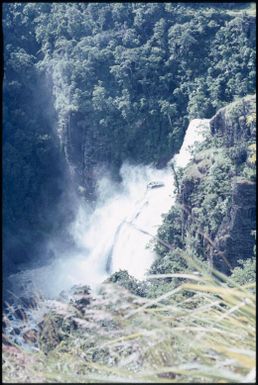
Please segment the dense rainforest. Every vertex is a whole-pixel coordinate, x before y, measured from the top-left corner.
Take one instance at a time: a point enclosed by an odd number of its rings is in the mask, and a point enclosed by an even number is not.
[[[250,4],[154,3],[13,3],[3,5],[4,49],[4,154],[3,158],[4,224],[4,243],[7,269],[16,269],[15,265],[30,260],[34,254],[45,253],[39,246],[52,235],[63,231],[74,214],[69,201],[75,192],[68,188],[70,175],[67,171],[67,161],[69,162],[74,182],[86,199],[94,200],[94,188],[99,170],[104,167],[112,171],[113,178],[119,178],[118,171],[124,159],[138,163],[151,163],[161,168],[179,150],[190,118],[211,118],[218,109],[237,98],[253,93],[255,89],[255,19],[249,11]],[[236,13],[244,8],[247,12]]]
[[[3,257],[4,277],[3,362],[4,382],[28,383],[165,382],[188,383],[255,383],[255,355],[256,319],[255,315],[256,235],[256,24],[254,3],[113,2],[114,3],[3,3],[4,68],[3,91]],[[171,202],[168,212],[162,211],[160,223],[144,248],[136,249],[143,238],[132,237],[126,225],[132,225],[149,208],[148,222],[163,198]],[[131,242],[139,266],[147,249],[155,257],[141,280],[124,269],[111,269],[118,237],[125,241],[117,254],[131,264],[136,259],[125,250]],[[191,161],[181,168],[174,156],[181,151],[193,119],[205,120],[204,138],[191,147]],[[161,189],[149,189],[149,179],[144,179],[143,167],[149,167],[151,177],[163,171],[175,189],[162,196]],[[86,281],[100,269],[105,270],[105,280],[95,286]],[[62,291],[48,297],[34,284],[38,279],[51,294],[61,281]],[[84,282],[65,288],[76,269]],[[129,188],[138,193],[126,196],[126,170],[132,173]],[[167,190],[163,180],[150,183]],[[129,197],[129,215],[123,216]],[[110,195],[98,193],[106,187]]]

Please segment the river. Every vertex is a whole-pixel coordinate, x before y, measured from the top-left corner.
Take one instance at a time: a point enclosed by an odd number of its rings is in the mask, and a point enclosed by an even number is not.
[[[175,186],[173,174],[170,165],[162,169],[157,169],[151,166],[135,166],[125,163],[121,168],[120,172],[122,179],[121,183],[112,182],[106,175],[99,180],[98,189],[98,203],[94,211],[90,212],[89,208],[83,201],[79,207],[76,219],[70,226],[70,232],[75,244],[74,250],[58,255],[51,264],[42,267],[29,270],[10,276],[9,280],[12,286],[12,290],[26,296],[26,293],[37,292],[50,299],[54,299],[62,290],[69,290],[73,285],[84,284],[90,285],[94,291],[110,274],[120,270],[127,270],[129,274],[142,280],[156,257],[152,247],[153,238],[162,222],[163,215],[169,211],[175,199]],[[187,165],[191,158],[191,147],[196,142],[203,141],[209,126],[209,119],[195,119],[190,122],[179,153],[174,156],[173,161],[176,169]],[[149,182],[158,182],[159,186],[148,188]]]

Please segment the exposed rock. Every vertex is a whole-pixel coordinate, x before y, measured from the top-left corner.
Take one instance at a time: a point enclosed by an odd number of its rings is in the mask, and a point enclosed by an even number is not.
[[[191,205],[191,195],[195,188],[195,187],[199,182],[200,178],[188,177],[186,178],[184,178],[181,185],[180,193],[179,202],[189,209],[189,208]]]
[[[35,329],[31,329],[29,330],[23,334],[23,339],[24,339],[26,343],[35,344],[37,342],[38,338],[38,331]]]
[[[214,138],[218,138],[219,142],[211,147],[204,148],[196,154],[193,160],[187,167],[184,172],[177,201],[180,205],[182,212],[181,217],[182,223],[181,227],[182,237],[189,233],[194,239],[194,247],[197,253],[209,259],[217,269],[228,274],[232,268],[236,267],[238,259],[246,259],[252,256],[255,243],[255,239],[251,232],[256,229],[256,186],[252,179],[243,177],[243,167],[249,163],[246,155],[239,161],[242,152],[255,142],[256,125],[255,106],[255,96],[248,96],[219,110],[210,122],[211,134]],[[221,198],[221,202],[225,203],[225,216],[219,224],[218,220],[220,213],[214,209],[220,198],[219,187],[220,180],[215,184],[217,191],[207,190],[207,184],[203,183],[208,177],[212,182],[213,176],[212,165],[217,164],[216,173],[220,170],[219,166],[232,153],[236,156],[231,160],[233,166],[224,176],[229,182],[228,192],[224,190],[224,194]],[[202,200],[208,195],[212,206],[209,211],[206,199],[206,214],[202,211]],[[211,220],[198,217],[202,215],[209,215]],[[225,196],[232,197],[226,201]]]
[[[2,349],[4,350],[6,346],[13,346],[13,345],[9,338],[4,334],[2,336]]]
[[[63,317],[53,312],[51,312],[45,316],[43,320],[39,325],[40,330],[39,337],[39,343],[42,350],[46,353],[47,353],[53,349],[60,343],[62,339],[61,332],[63,320]]]
[[[70,301],[70,305],[71,303],[75,308],[79,310],[80,312],[85,313],[86,308],[90,303],[91,302],[90,287],[88,286],[77,286],[79,287],[75,287],[73,291],[73,295]]]
[[[26,312],[23,307],[19,306],[19,307],[15,309],[13,315],[14,313],[15,318],[19,318],[18,319],[26,321],[27,320],[27,316]]]
[[[232,183],[232,201],[230,209],[227,216],[223,220],[216,236],[216,246],[212,253],[214,265],[219,269],[228,272],[230,268],[235,267],[238,259],[245,259],[252,256],[255,239],[251,233],[256,227],[256,187],[255,183],[243,178],[240,178]],[[231,147],[245,143],[255,142],[256,138],[256,126],[255,122],[256,102],[256,95],[246,97],[227,106],[219,110],[210,122],[211,132],[213,136],[220,137],[223,143],[227,147]]]
[[[38,306],[38,302],[36,298],[34,297],[22,297],[20,298],[22,302],[24,307],[28,309],[36,309]]]
[[[11,330],[10,334],[16,335],[20,335],[21,333],[21,332],[20,328],[16,327],[15,327]]]
[[[228,147],[232,146],[238,143],[252,139],[255,141],[256,135],[255,125],[250,124],[248,121],[248,117],[255,113],[256,109],[256,95],[252,95],[254,96],[249,96],[233,103],[225,107],[220,109],[210,121],[210,126],[212,135],[215,135],[221,138],[225,146]]]
[[[234,183],[232,194],[232,202],[229,214],[222,223],[216,238],[216,250],[214,253],[215,258],[213,258],[214,265],[221,270],[228,271],[228,266],[226,265],[225,258],[231,267],[236,267],[238,259],[247,259],[253,255],[253,249],[255,241],[253,236],[251,233],[256,227],[256,184],[245,179],[241,179]]]
[[[170,379],[174,379],[176,378],[176,374],[172,372],[166,372],[164,373],[159,373],[158,376],[159,378]]]
[[[178,199],[178,201],[181,205],[182,211],[181,220],[182,222],[181,227],[182,237],[183,239],[184,235],[186,229],[191,223],[193,218],[192,217],[192,199],[191,195],[199,183],[201,178],[196,175],[195,173],[194,177],[191,171],[190,175],[189,177],[189,173],[188,173],[186,178],[184,178],[181,185],[180,192]],[[198,170],[197,169],[196,165],[194,165],[196,170]]]

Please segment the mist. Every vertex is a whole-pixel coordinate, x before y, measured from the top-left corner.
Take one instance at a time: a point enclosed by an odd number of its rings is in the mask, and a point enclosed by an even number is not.
[[[82,199],[75,219],[71,224],[69,230],[70,236],[73,241],[74,247],[66,252],[62,250],[61,254],[55,257],[50,265],[21,272],[17,280],[17,274],[9,277],[14,286],[19,285],[19,290],[25,290],[25,295],[29,292],[39,292],[52,299],[63,290],[67,290],[72,286],[78,284],[86,284],[95,288],[112,273],[121,269],[126,269],[129,273],[141,279],[154,260],[154,255],[151,248],[146,248],[151,238],[134,227],[135,226],[154,235],[162,221],[162,214],[169,210],[173,199],[171,193],[174,185],[170,169],[158,170],[150,166],[132,166],[126,163],[121,168],[122,183],[115,182],[107,176],[100,177],[97,188],[98,200],[94,209]],[[157,180],[165,184],[161,188],[147,189],[147,184],[153,180]],[[60,252],[60,246],[52,240],[49,244],[56,255]]]
[[[99,174],[97,185],[97,200],[94,206],[78,195],[74,202],[77,212],[68,229],[69,242],[63,238],[64,245],[71,244],[65,248],[62,244],[62,239],[57,241],[53,238],[48,242],[53,254],[53,263],[33,269],[29,269],[9,277],[12,286],[14,291],[27,295],[37,292],[48,298],[55,298],[62,290],[68,290],[74,285],[89,285],[94,291],[111,274],[120,270],[127,270],[129,274],[139,279],[143,279],[154,260],[153,241],[159,227],[162,223],[163,215],[169,211],[175,199],[175,190],[173,174],[169,166],[163,169],[157,169],[150,165],[131,165],[125,162],[120,169],[121,182],[114,181],[109,173],[103,169]],[[196,119],[189,124],[181,150],[173,159],[176,168],[185,167],[191,158],[191,149],[194,143],[204,140],[209,121]],[[148,188],[148,182],[159,181],[159,187],[153,188]]]

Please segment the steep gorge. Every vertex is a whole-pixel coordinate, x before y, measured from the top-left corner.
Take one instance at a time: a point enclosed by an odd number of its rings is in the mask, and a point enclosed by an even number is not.
[[[160,230],[160,237],[168,241],[176,249],[183,249],[190,245],[190,250],[206,260],[212,265],[227,274],[238,265],[239,259],[246,260],[254,254],[255,238],[253,233],[256,228],[256,201],[255,162],[254,158],[256,146],[256,96],[254,95],[239,100],[219,110],[210,121],[210,132],[205,142],[195,150],[193,160],[183,172],[180,183],[180,190],[177,197],[177,205],[172,208]],[[157,244],[157,249],[161,258],[155,266],[162,265],[167,252],[163,246]],[[186,237],[190,237],[190,241],[186,242]]]
[[[4,55],[3,214],[4,261],[3,367],[6,382],[103,382],[123,379],[143,382],[176,381],[193,383],[215,381],[255,382],[255,259],[256,191],[255,16],[254,4],[220,3],[4,3]]]
[[[98,183],[104,172],[115,183],[121,183],[120,169],[125,160],[137,165],[151,165],[158,168],[163,168],[181,146],[189,120],[200,117],[211,118],[218,108],[233,100],[253,92],[255,87],[255,26],[253,13],[239,12],[230,14],[230,6],[211,6],[161,3],[139,4],[48,4],[4,4],[5,67],[4,90],[4,256],[7,275],[30,266],[41,265],[74,246],[68,230],[75,217],[80,201],[96,205]],[[225,65],[224,56],[228,58]]]

